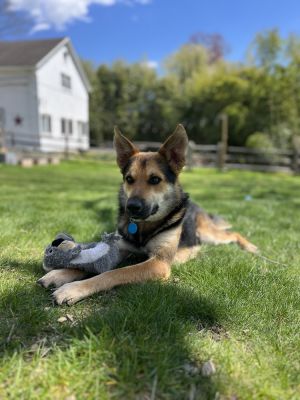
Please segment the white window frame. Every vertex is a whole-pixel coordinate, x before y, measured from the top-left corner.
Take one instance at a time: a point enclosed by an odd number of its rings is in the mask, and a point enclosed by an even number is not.
[[[61,73],[61,83],[62,87],[63,87],[68,90],[71,90],[72,88],[72,84],[71,77],[68,75],[64,73]]]
[[[73,125],[73,121],[72,119],[64,118],[62,117],[60,121],[61,121],[60,126],[61,124],[61,133],[63,136],[67,134],[68,136],[72,136],[73,134],[74,129]]]
[[[44,113],[45,114],[41,114],[41,125],[42,133],[51,134],[52,132],[52,119],[51,115]]]

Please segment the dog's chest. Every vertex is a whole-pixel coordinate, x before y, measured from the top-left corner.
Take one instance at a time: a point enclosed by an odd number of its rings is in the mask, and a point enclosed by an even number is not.
[[[140,251],[144,251],[143,250],[151,238],[156,228],[153,224],[137,223],[136,226],[136,232],[131,234],[130,226],[131,222],[128,218],[124,218],[119,221],[118,231],[121,236],[129,243]]]

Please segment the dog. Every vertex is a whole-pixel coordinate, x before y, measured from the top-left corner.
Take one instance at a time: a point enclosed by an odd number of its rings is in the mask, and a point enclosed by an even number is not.
[[[158,152],[142,152],[115,127],[114,144],[117,156],[117,163],[121,171],[123,179],[119,194],[119,213],[117,230],[121,237],[119,244],[124,260],[131,254],[140,254],[145,256],[146,260],[136,264],[105,272],[100,275],[88,277],[85,272],[74,269],[57,269],[49,272],[38,282],[46,288],[53,285],[57,288],[53,294],[56,303],[60,305],[64,303],[70,305],[95,293],[109,290],[120,285],[159,279],[169,279],[172,263],[183,263],[197,256],[202,243],[219,244],[235,243],[248,252],[256,253],[258,248],[238,233],[230,231],[230,225],[222,219],[207,213],[191,201],[180,185],[178,177],[185,164],[185,156],[188,144],[188,138],[184,127],[179,124],[173,133],[160,148]]]

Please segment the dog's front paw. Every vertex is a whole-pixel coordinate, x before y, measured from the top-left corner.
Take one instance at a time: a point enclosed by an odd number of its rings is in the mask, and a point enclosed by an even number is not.
[[[68,283],[62,286],[58,289],[54,291],[52,295],[56,303],[56,304],[60,305],[65,304],[70,305],[74,304],[88,295],[83,284],[83,282],[74,282],[72,283]]]
[[[37,283],[46,288],[50,287],[51,286],[57,287],[57,288],[62,286],[67,283],[82,279],[86,277],[86,273],[83,271],[78,270],[74,269],[54,269],[56,270],[52,270],[45,275],[37,281]]]
[[[45,288],[47,288],[51,286],[57,287],[62,286],[65,282],[64,278],[65,274],[65,270],[61,269],[56,269],[58,270],[52,270],[45,275],[36,282]]]

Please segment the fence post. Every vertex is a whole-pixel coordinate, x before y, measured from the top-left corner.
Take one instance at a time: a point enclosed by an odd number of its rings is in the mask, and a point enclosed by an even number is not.
[[[294,147],[293,151],[293,155],[291,161],[292,161],[291,165],[292,169],[295,174],[299,173],[300,171],[299,161],[300,153],[298,148]]]
[[[193,167],[193,159],[194,147],[194,143],[193,141],[189,141],[188,143],[187,154],[187,163],[186,161],[187,170],[191,171]]]
[[[224,145],[222,142],[218,142],[217,147],[216,160],[216,164],[217,168],[221,171],[223,171],[225,167],[226,157],[226,153]]]
[[[294,173],[297,174],[300,172],[299,157],[300,159],[300,137],[296,136],[294,136],[292,141],[293,147],[293,153],[291,161],[291,167]]]
[[[218,143],[217,148],[217,166],[222,172],[225,168],[227,151],[228,141],[228,115],[226,114],[222,114],[220,115],[221,125],[221,142]]]

